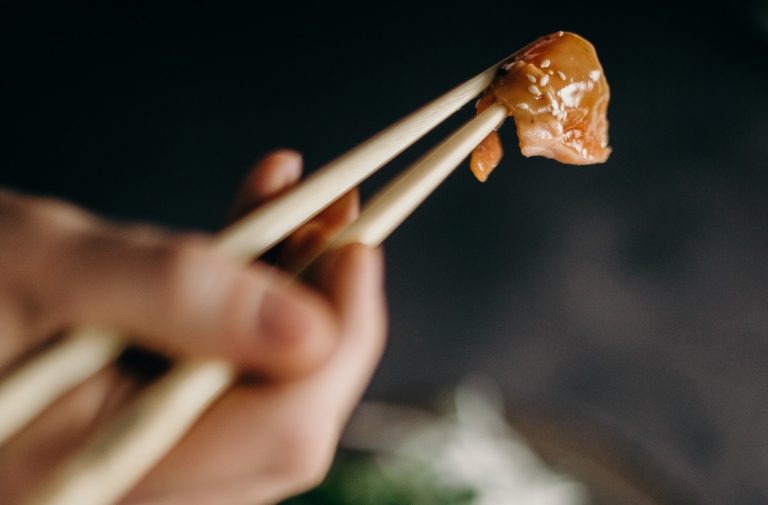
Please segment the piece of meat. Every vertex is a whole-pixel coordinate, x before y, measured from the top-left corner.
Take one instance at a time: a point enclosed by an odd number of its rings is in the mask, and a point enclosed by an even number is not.
[[[498,133],[493,131],[473,150],[470,161],[470,166],[473,173],[480,182],[485,182],[490,173],[499,163],[503,154],[503,148]]]
[[[603,70],[592,44],[576,34],[561,31],[542,37],[519,51],[500,66],[499,74],[477,103],[477,114],[495,102],[505,105],[516,124],[520,148],[523,156],[544,156],[564,163],[581,165],[606,162],[611,150],[608,146],[608,123],[606,115],[610,92]],[[498,134],[494,131],[473,151],[470,163],[471,170],[480,181],[485,181],[501,159],[502,153]]]

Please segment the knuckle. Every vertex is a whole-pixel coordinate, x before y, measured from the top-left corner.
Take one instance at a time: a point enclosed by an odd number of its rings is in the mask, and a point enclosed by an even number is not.
[[[167,240],[158,241],[153,252],[158,255],[160,267],[170,274],[183,275],[189,271],[194,269],[207,260],[210,254],[207,248],[197,239],[189,236],[183,235],[184,236],[172,237]]]
[[[12,233],[4,234],[4,239],[12,239],[6,250],[15,250],[25,253],[23,258],[36,259],[43,253],[56,251],[58,245],[61,241],[90,228],[96,220],[86,212],[72,205],[52,198],[36,197],[25,197],[13,194],[4,194],[0,200],[0,225],[8,224],[8,228]]]
[[[44,197],[35,197],[30,199],[24,204],[33,220],[49,229],[59,230],[64,232],[69,231],[77,231],[88,227],[96,222],[95,217],[82,209],[63,201],[52,198]]]
[[[162,280],[161,284],[164,288],[164,294],[175,298],[184,293],[188,293],[193,286],[189,285],[196,279],[201,281],[204,273],[210,269],[210,252],[196,240],[185,237],[180,237],[160,242],[155,246],[151,248],[149,254],[155,257],[153,262],[158,270],[158,278]]]
[[[206,334],[213,330],[237,341],[248,341],[244,334],[250,327],[245,308],[245,303],[248,286],[240,271],[225,259],[220,257],[209,247],[209,243],[201,237],[190,235],[184,235],[164,242],[151,253],[157,255],[157,275],[158,297],[163,301],[163,305],[174,314],[183,316],[184,320],[197,322],[202,325],[195,328],[196,333]]]

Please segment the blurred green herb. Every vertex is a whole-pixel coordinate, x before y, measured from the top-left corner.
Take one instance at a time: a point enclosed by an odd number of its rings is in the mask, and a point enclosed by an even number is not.
[[[470,488],[453,486],[439,480],[430,468],[425,465],[405,460],[393,464],[389,461],[384,469],[370,454],[344,452],[339,454],[333,467],[324,482],[316,488],[304,494],[284,502],[283,505],[471,505],[477,493]]]

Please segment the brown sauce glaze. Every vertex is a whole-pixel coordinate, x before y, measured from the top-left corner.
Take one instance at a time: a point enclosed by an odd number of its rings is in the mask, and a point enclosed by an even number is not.
[[[605,162],[612,151],[608,145],[608,123],[606,115],[610,92],[602,67],[592,44],[578,35],[568,32],[557,32],[540,38],[519,51],[500,66],[499,74],[477,103],[477,114],[495,102],[504,104],[515,121],[520,148],[523,156],[544,156],[568,164],[584,165]],[[502,157],[502,149],[498,134],[493,131],[472,153],[470,164],[471,170],[480,181],[485,181]]]

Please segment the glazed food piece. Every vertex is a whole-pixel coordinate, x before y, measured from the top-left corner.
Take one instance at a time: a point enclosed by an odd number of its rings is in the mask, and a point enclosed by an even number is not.
[[[606,115],[610,94],[603,70],[592,44],[576,34],[561,31],[542,37],[519,51],[500,66],[499,74],[477,103],[477,114],[495,102],[504,104],[515,121],[520,148],[524,156],[544,156],[568,164],[584,165],[605,162],[612,150],[608,146],[608,123]],[[474,150],[470,163],[471,170],[480,181],[485,181],[490,173],[498,164],[502,155],[501,141],[495,130]]]

